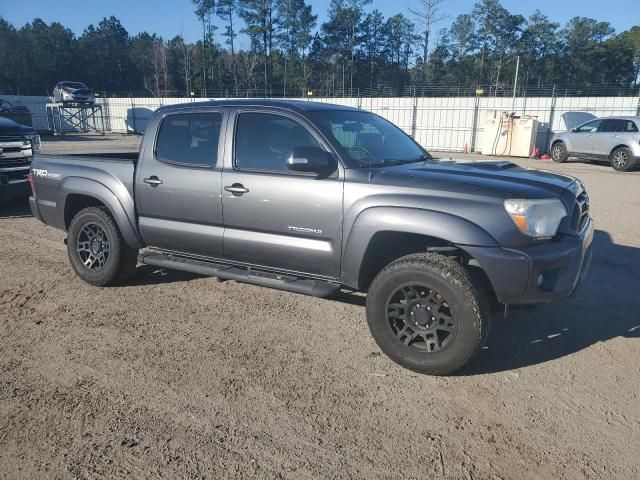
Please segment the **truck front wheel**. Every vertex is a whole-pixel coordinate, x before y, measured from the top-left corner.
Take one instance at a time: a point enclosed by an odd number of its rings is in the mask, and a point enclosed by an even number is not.
[[[415,371],[433,375],[447,375],[461,368],[479,350],[488,330],[486,304],[479,289],[475,288],[467,271],[456,260],[434,253],[424,253],[405,256],[389,264],[376,276],[369,289],[366,307],[367,319],[372,335],[383,352],[398,364]]]
[[[136,267],[138,251],[129,247],[124,240],[116,224],[105,208],[101,207],[89,207],[82,210],[75,215],[70,224],[67,242],[67,250],[72,267],[78,276],[88,283],[98,286],[105,286],[114,284],[124,281],[134,273]]]

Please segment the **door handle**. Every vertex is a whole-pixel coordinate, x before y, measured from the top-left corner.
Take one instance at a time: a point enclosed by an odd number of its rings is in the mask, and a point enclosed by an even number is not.
[[[158,178],[156,175],[149,177],[143,179],[144,183],[146,183],[153,187],[157,187],[159,185],[163,184],[163,181]]]
[[[237,183],[232,184],[234,185],[226,186],[225,185],[224,190],[231,193],[236,196],[240,196],[244,194],[249,192],[249,190],[243,186],[244,185]]]

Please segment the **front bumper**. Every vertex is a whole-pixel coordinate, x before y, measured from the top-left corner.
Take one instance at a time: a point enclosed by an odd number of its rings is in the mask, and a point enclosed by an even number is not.
[[[530,304],[555,302],[571,296],[587,273],[591,261],[594,230],[593,222],[591,218],[579,236],[562,235],[553,241],[520,249],[513,249],[482,247],[465,247],[466,251],[480,264],[491,282],[499,301],[504,304]]]
[[[21,180],[19,181],[10,181],[7,183],[0,183],[0,199],[5,200],[14,197],[25,197],[31,193],[29,182],[26,180]]]

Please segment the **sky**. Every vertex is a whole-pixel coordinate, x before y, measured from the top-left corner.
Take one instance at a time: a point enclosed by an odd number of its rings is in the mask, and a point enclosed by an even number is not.
[[[57,21],[69,28],[79,36],[88,24],[96,24],[105,16],[116,16],[131,35],[144,31],[159,34],[167,40],[180,33],[189,41],[197,40],[201,32],[191,0],[77,0],[72,2],[55,0],[0,0],[0,15],[18,28],[37,17],[48,23]],[[502,0],[502,4],[512,13],[519,13],[526,17],[535,9],[539,9],[554,21],[563,25],[574,16],[585,16],[608,22],[619,32],[640,24],[640,15],[634,14],[638,0],[607,0],[605,10],[602,0],[538,0],[534,1],[512,0]],[[446,17],[435,26],[437,30],[448,27],[457,15],[470,12],[476,0],[443,0],[440,8]],[[373,0],[368,9],[378,8],[386,17],[399,13],[411,16],[408,8],[417,6],[419,0]],[[318,14],[318,25],[326,19],[329,0],[308,0],[313,5],[314,13]],[[239,47],[246,47],[247,39],[239,38]]]

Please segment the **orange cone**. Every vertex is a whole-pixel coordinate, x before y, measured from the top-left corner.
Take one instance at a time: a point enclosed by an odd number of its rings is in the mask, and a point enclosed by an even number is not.
[[[535,145],[532,149],[530,156],[532,158],[539,158],[540,156],[540,151],[538,147],[536,146]]]

